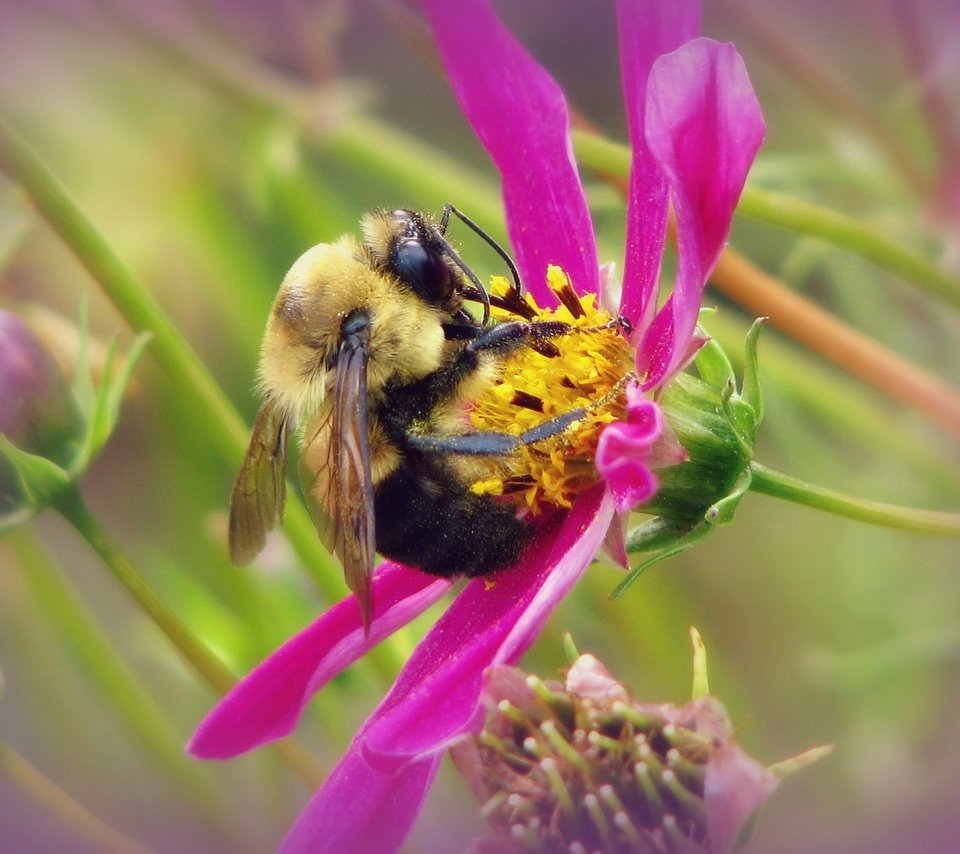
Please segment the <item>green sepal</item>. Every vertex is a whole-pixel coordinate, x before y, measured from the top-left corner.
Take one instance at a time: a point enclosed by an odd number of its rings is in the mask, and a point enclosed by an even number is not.
[[[743,377],[741,389],[741,397],[754,411],[754,422],[757,426],[762,422],[764,415],[764,400],[759,376],[758,345],[760,334],[768,321],[768,317],[760,317],[755,320],[747,334],[745,344],[745,360]]]
[[[87,418],[87,428],[80,451],[70,467],[71,473],[78,477],[99,453],[113,432],[119,417],[120,407],[134,370],[152,336],[148,333],[141,333],[133,341],[115,378],[113,375],[118,343],[114,340],[110,342],[104,366],[102,383],[89,400],[84,414]]]
[[[692,699],[696,700],[710,695],[707,661],[707,654],[705,645],[699,631],[694,627],[690,627],[690,634],[693,650]]]
[[[0,452],[12,466],[26,506],[0,519],[0,530],[12,527],[47,506],[68,488],[71,482],[71,475],[55,463],[44,457],[21,450],[11,443],[7,437],[0,434]]]
[[[712,530],[712,526],[705,522],[675,526],[672,538],[668,532],[672,523],[657,516],[627,533],[627,552],[645,551],[651,551],[651,541],[660,543],[656,550],[630,571],[609,596],[615,600],[621,597],[632,584],[648,569],[658,563],[673,557],[692,547]],[[644,538],[644,527],[649,524],[653,533],[648,540]]]
[[[96,389],[94,385],[90,365],[90,359],[88,305],[86,298],[82,297],[78,309],[78,326],[80,343],[76,369],[73,374],[72,393],[84,421],[89,422],[91,413],[96,404]]]
[[[633,528],[627,533],[625,545],[628,553],[643,552],[666,549],[671,547],[688,536],[699,523],[675,522],[658,516],[647,520]]]
[[[752,473],[750,468],[746,468],[739,476],[730,492],[712,505],[705,514],[705,522],[712,527],[732,522],[735,510],[743,496],[749,490],[752,479]]]
[[[566,661],[571,667],[580,657],[580,652],[570,632],[564,632],[562,636],[562,644]]]
[[[746,337],[744,378],[739,388],[729,359],[716,342],[709,340],[699,351],[694,363],[700,376],[683,373],[676,376],[660,398],[661,408],[674,434],[687,453],[685,462],[656,471],[661,484],[655,497],[639,510],[654,516],[627,532],[626,546],[629,553],[643,552],[648,554],[613,591],[612,598],[618,598],[651,566],[683,552],[701,540],[717,526],[731,522],[740,501],[751,485],[753,452],[757,429],[764,413],[757,358],[757,341],[764,322],[762,318],[754,323]]]
[[[748,848],[752,839],[756,832],[759,822],[760,815],[763,804],[761,804],[744,820],[731,844],[731,850],[734,854],[738,854]]]
[[[729,382],[735,382],[735,374],[732,362],[718,343],[713,338],[708,338],[695,356],[694,363],[701,378],[710,385],[717,388],[722,388]]]

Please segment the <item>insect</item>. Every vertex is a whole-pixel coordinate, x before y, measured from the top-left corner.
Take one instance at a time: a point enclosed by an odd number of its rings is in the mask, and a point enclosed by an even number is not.
[[[283,280],[271,310],[261,350],[259,376],[263,398],[231,499],[229,542],[233,563],[245,565],[263,548],[266,534],[283,515],[288,438],[300,428],[300,478],[306,500],[325,546],[338,557],[368,627],[372,612],[371,583],[375,552],[431,574],[445,577],[486,575],[517,560],[533,528],[510,507],[468,489],[478,457],[496,457],[560,433],[584,414],[582,408],[557,416],[522,434],[469,431],[462,408],[483,384],[494,381],[503,359],[518,348],[531,347],[550,357],[555,348],[551,340],[572,330],[565,322],[522,319],[489,324],[491,296],[444,236],[453,212],[501,255],[510,270],[516,296],[522,289],[513,260],[483,230],[449,204],[438,222],[411,210],[373,211],[361,219],[362,243],[350,236],[313,247],[298,259]],[[469,300],[483,305],[483,320],[477,321],[464,307]]]

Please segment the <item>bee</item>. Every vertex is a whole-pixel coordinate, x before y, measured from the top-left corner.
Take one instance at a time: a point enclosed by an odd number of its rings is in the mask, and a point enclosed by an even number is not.
[[[283,517],[288,439],[295,430],[300,434],[300,479],[307,505],[326,548],[338,557],[367,627],[372,613],[371,582],[376,553],[440,577],[485,576],[518,560],[533,528],[512,507],[469,490],[477,457],[502,457],[523,446],[556,435],[585,414],[582,408],[553,418],[519,436],[469,430],[463,409],[484,385],[495,381],[504,358],[521,347],[532,347],[547,356],[557,353],[550,339],[571,331],[563,321],[530,321],[515,264],[491,237],[450,204],[438,222],[411,210],[373,211],[361,219],[362,243],[350,236],[312,247],[295,262],[281,284],[271,310],[260,354],[259,374],[262,402],[232,495],[229,534],[230,556],[236,565],[247,564],[263,548],[266,533]],[[452,212],[496,250],[510,270],[514,286],[507,298],[492,297],[445,237]],[[520,318],[495,324],[489,322],[491,303],[513,307]],[[481,321],[465,309],[467,301],[483,305]]]

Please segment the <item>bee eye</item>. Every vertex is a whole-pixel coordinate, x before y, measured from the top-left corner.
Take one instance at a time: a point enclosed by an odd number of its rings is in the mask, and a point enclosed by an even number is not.
[[[441,302],[449,297],[454,287],[453,274],[439,253],[435,249],[426,247],[418,239],[410,238],[397,243],[391,263],[392,270],[401,281],[408,285],[419,295],[428,302]]]

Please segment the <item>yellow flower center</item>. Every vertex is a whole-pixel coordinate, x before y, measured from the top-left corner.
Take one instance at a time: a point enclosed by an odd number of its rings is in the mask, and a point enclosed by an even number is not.
[[[596,294],[577,295],[562,268],[549,266],[546,281],[561,303],[556,309],[540,308],[529,294],[524,295],[521,312],[494,307],[491,314],[497,321],[516,320],[518,313],[530,321],[561,321],[571,327],[570,333],[549,339],[548,354],[526,346],[506,359],[500,380],[476,399],[469,413],[474,429],[518,435],[551,419],[582,407],[587,414],[553,437],[525,446],[509,457],[486,461],[491,473],[474,482],[471,488],[475,493],[502,496],[536,514],[546,505],[569,508],[574,498],[598,480],[593,461],[599,437],[606,424],[626,418],[624,384],[633,369],[632,351],[622,331],[608,312],[596,305]],[[498,297],[508,296],[512,286],[502,277],[491,279],[491,294]]]

